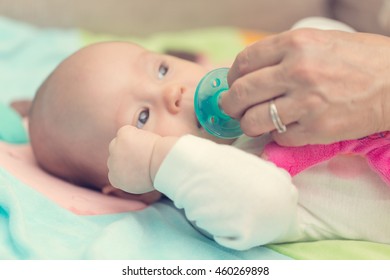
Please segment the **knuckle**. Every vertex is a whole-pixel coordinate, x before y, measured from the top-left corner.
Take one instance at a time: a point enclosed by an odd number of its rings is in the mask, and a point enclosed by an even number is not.
[[[285,64],[280,64],[280,67],[276,68],[275,71],[273,71],[271,79],[274,81],[276,81],[281,85],[287,87],[289,82],[286,74],[287,72]],[[268,82],[269,84],[269,81],[258,81],[262,84],[266,84]]]
[[[263,122],[261,117],[260,119],[255,110],[250,110],[246,112],[241,120],[241,128],[245,134],[251,137],[254,137],[259,135],[262,133],[259,133],[259,128],[264,127],[265,124]]]
[[[307,57],[302,56],[297,63],[296,63],[290,68],[289,75],[291,79],[295,80],[304,85],[317,85],[319,81],[319,77],[317,73],[317,68],[313,62],[309,59],[305,58]]]
[[[316,92],[312,91],[310,92],[304,92],[308,94],[303,94],[299,97],[295,103],[296,105],[297,103],[296,109],[295,107],[296,112],[299,112],[299,118],[302,119],[306,119],[306,121],[309,119],[313,120],[317,116],[323,111],[327,108],[324,106],[323,101],[318,95]]]
[[[289,33],[288,42],[290,48],[297,50],[301,50],[303,49],[308,45],[314,42],[316,37],[317,37],[316,32],[314,29],[305,28],[302,28],[294,30],[293,31]]]
[[[114,150],[116,138],[114,138],[114,139],[110,141],[109,145],[108,149],[109,147],[109,153],[112,153]]]
[[[117,132],[117,137],[120,137],[124,135],[122,134],[125,134],[127,129],[126,126],[123,126],[119,128]]]
[[[236,72],[238,77],[240,77],[248,73],[249,61],[249,50],[247,49],[245,49],[241,51],[237,56],[234,63]]]
[[[117,133],[117,137],[121,139],[121,138],[125,138],[135,130],[136,128],[130,125],[127,125],[120,127]]]
[[[320,83],[320,79],[325,73],[322,67],[319,67],[319,63],[323,58],[317,56],[313,58],[313,52],[310,50],[320,48],[324,44],[318,35],[318,30],[310,29],[298,29],[291,32],[287,43],[291,51],[291,56],[288,64],[284,70],[287,70],[287,74],[288,78],[295,80],[306,85],[316,85]]]
[[[232,86],[231,89],[233,101],[236,104],[240,104],[244,103],[247,98],[248,94],[247,93],[247,88],[246,84],[242,79],[238,79]]]

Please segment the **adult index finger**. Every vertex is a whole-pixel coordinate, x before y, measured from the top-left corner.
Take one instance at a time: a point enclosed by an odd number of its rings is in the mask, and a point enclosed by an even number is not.
[[[267,67],[252,72],[243,77],[240,78],[233,83],[228,91],[221,96],[220,105],[225,113],[234,118],[241,118],[246,111],[252,107],[283,95],[287,90],[286,79],[283,75],[280,65]]]
[[[275,65],[281,62],[284,56],[285,52],[283,47],[284,43],[285,32],[279,34],[270,36],[266,38],[256,42],[251,45],[247,47],[237,55],[228,73],[228,82],[229,86],[236,80],[241,77],[256,70],[266,67],[270,66]]]

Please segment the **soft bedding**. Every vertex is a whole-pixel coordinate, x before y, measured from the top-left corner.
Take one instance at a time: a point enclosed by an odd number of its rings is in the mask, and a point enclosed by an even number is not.
[[[292,259],[390,259],[390,245],[348,240],[336,240],[263,246],[244,251],[235,251],[222,247],[193,228],[186,219],[182,211],[177,210],[168,199],[149,206],[137,201],[131,201],[105,195],[73,185],[51,176],[41,170],[36,164],[25,133],[23,120],[16,115],[8,105],[13,100],[24,98],[32,98],[37,87],[56,65],[65,57],[77,49],[90,43],[105,40],[131,40],[156,51],[168,51],[192,53],[202,62],[212,65],[225,64],[233,58],[235,54],[251,41],[263,37],[263,33],[253,33],[232,28],[216,28],[177,33],[158,34],[144,38],[120,38],[109,35],[95,34],[79,29],[66,30],[50,29],[39,29],[27,24],[0,17],[0,221],[0,259]]]
[[[147,206],[140,202],[111,197],[73,185],[46,174],[36,165],[29,144],[17,145],[0,142],[0,259],[286,259],[287,257],[270,249],[262,247],[240,252],[221,247],[195,230],[185,218],[182,212],[175,209],[170,201],[164,200],[151,206]]]

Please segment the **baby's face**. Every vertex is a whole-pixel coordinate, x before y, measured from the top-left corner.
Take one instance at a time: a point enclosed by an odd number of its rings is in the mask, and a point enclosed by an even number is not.
[[[99,112],[95,117],[95,121],[102,125],[110,125],[116,130],[125,125],[130,125],[153,132],[162,136],[181,136],[185,134],[191,134],[221,142],[207,133],[200,127],[194,112],[194,95],[197,84],[206,73],[206,69],[197,64],[171,56],[150,52],[136,45],[124,43],[108,43],[92,47],[90,55],[84,63],[85,67],[90,70],[87,81],[88,92],[94,93],[90,96],[90,106],[96,106]],[[113,120],[113,123],[107,123],[107,118]]]

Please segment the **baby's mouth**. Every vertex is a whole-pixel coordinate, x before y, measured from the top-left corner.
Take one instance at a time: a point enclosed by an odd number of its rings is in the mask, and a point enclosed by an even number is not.
[[[202,129],[202,126],[199,121],[196,115],[196,112],[194,115],[197,128],[200,129]]]
[[[197,126],[200,130],[202,127],[200,123],[196,117],[196,120]]]
[[[197,116],[195,108],[194,111],[194,116],[197,128],[201,130],[202,130],[204,129],[200,122],[199,121],[198,117]]]

